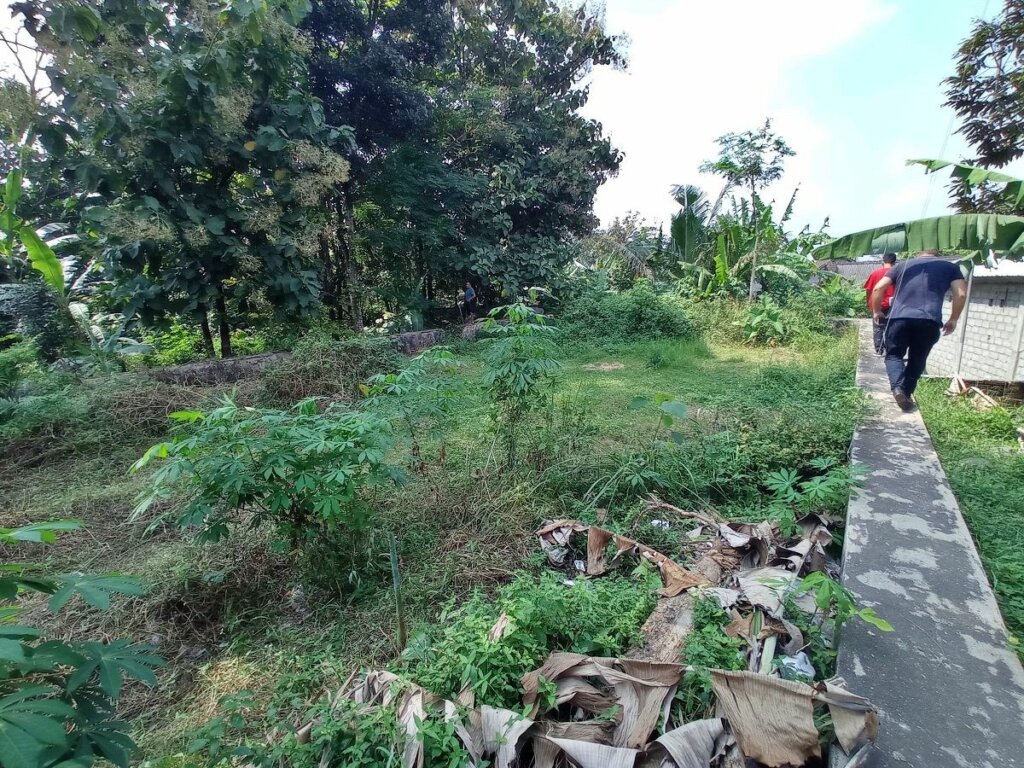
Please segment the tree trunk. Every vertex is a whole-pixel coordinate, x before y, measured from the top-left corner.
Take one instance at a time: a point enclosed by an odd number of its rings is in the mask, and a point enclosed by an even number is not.
[[[223,293],[219,293],[216,302],[219,324],[219,333],[221,356],[223,358],[228,358],[232,357],[230,329],[227,312],[226,303]]]
[[[354,208],[350,191],[346,190],[344,197],[344,217],[348,248],[348,253],[345,262],[345,278],[350,322],[354,330],[362,331],[364,327],[359,291],[359,284],[355,261],[355,237]]]
[[[211,328],[209,321],[208,312],[204,306],[201,310],[201,328],[203,340],[204,351],[209,358],[215,358],[216,356]]]
[[[755,297],[755,283],[759,243],[759,219],[756,207],[756,188],[752,183],[751,188],[752,197],[751,202],[755,238],[751,264],[751,272],[748,295],[748,300],[753,301]]]

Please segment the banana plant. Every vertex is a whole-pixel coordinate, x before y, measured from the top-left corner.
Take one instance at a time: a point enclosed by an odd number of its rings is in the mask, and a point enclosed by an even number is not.
[[[812,254],[817,259],[852,259],[867,254],[908,251],[912,252],[935,249],[942,251],[996,251],[1018,258],[1024,254],[1024,216],[989,213],[962,213],[901,222],[852,233],[818,247]],[[927,159],[907,160],[908,165],[922,165],[928,174],[950,168],[952,178],[961,180],[968,188],[984,184],[1003,185],[1002,195],[1018,208],[1024,200],[1024,180],[1000,172],[945,160]]]
[[[24,219],[18,215],[17,209],[22,197],[23,171],[18,167],[9,172],[5,181],[0,209],[0,254],[9,265],[17,259],[23,259],[40,275],[44,283],[53,290],[54,294],[63,302],[65,294],[65,279],[63,266],[50,244],[41,237],[39,232]]]
[[[951,178],[961,180],[968,188],[985,184],[1003,184],[1003,195],[1017,207],[1024,203],[1024,180],[1013,176],[989,169],[938,159],[909,159],[906,165],[920,165],[926,168],[926,173],[930,174],[947,168],[951,168]]]

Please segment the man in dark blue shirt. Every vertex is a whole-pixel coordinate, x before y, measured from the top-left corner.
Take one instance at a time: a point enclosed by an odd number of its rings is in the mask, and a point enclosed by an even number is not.
[[[915,258],[896,264],[873,288],[871,303],[876,322],[883,322],[882,303],[888,287],[894,285],[895,291],[885,331],[885,364],[894,398],[903,411],[914,410],[912,396],[925,367],[930,352],[942,333],[949,335],[954,331],[966,300],[966,282],[957,263],[938,259],[938,251],[924,251]],[[944,297],[951,289],[953,294],[950,318],[943,324],[942,313]]]

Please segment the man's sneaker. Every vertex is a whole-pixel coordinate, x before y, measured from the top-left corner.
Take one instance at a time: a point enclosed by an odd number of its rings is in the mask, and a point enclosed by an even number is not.
[[[898,387],[892,389],[892,392],[894,399],[899,407],[905,412],[911,412],[914,408],[914,404],[908,395],[900,388]]]

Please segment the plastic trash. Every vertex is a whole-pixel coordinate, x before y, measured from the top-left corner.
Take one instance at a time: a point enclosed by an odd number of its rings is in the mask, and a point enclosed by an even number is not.
[[[815,669],[806,653],[802,651],[793,656],[782,656],[778,657],[780,674],[785,679],[791,680],[801,678],[814,680],[816,673]]]

